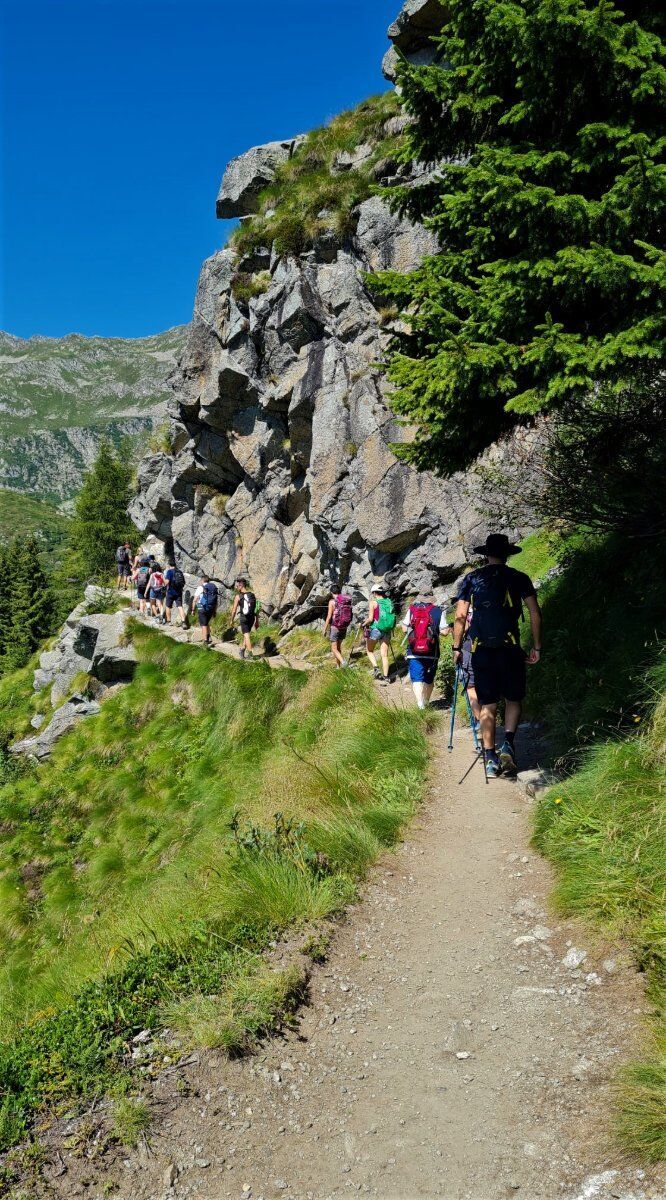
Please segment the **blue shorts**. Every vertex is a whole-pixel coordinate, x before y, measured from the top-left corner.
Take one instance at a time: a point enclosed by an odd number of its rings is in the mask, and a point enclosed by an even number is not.
[[[166,607],[171,608],[175,605],[178,606],[182,606],[183,602],[183,594],[182,590],[174,591],[167,589],[166,598]]]
[[[391,639],[391,635],[389,631],[381,631],[376,625],[372,625],[368,631],[368,641],[389,643]]]
[[[408,660],[409,676],[412,683],[420,682],[429,685],[434,683],[438,660],[430,658],[426,658],[410,657]]]
[[[151,588],[149,594],[149,599],[152,601],[162,601],[164,594],[164,590],[161,588],[157,589],[155,588]]]

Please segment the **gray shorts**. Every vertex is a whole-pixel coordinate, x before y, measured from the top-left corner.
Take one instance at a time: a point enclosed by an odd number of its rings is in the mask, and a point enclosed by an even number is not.
[[[334,626],[330,626],[329,631],[329,639],[331,643],[340,641],[343,641],[348,631],[348,628],[341,630]]]

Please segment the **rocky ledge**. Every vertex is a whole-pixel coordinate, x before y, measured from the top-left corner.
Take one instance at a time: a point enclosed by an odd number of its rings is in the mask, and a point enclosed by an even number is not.
[[[170,435],[172,452],[149,455],[140,466],[138,494],[129,511],[140,532],[157,536],[187,575],[207,572],[225,592],[239,573],[247,575],[265,610],[290,625],[320,617],[334,580],[342,578],[359,599],[380,576],[401,596],[423,591],[443,598],[469,559],[471,546],[485,533],[487,519],[478,512],[478,479],[474,472],[444,480],[414,470],[396,457],[391,446],[412,436],[391,414],[379,363],[386,350],[396,316],[374,306],[365,274],[384,267],[406,272],[439,247],[432,233],[394,214],[378,194],[359,203],[339,236],[328,230],[300,254],[279,253],[274,244],[240,254],[228,246],[202,264],[189,338],[174,380]],[[218,213],[245,219],[258,206],[260,193],[278,164],[299,154],[299,138],[254,148],[228,165],[218,197]],[[390,32],[396,45],[405,48],[432,34],[433,6],[410,0]],[[424,168],[399,164],[389,153],[373,169],[378,185],[400,180],[417,186]],[[361,143],[353,151],[338,155],[331,168],[335,175],[367,161],[374,147]],[[381,130],[382,147],[404,129],[407,118],[393,115]],[[236,284],[249,279],[253,286],[242,291]],[[490,457],[506,456],[501,446]]]

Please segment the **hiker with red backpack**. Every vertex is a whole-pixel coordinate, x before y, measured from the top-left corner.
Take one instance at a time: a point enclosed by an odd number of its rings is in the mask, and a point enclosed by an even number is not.
[[[440,639],[451,632],[444,609],[440,606],[420,598],[411,604],[401,626],[407,634],[407,659],[410,679],[416,700],[419,709],[426,709],[431,699],[440,653]]]
[[[353,615],[353,604],[352,597],[345,592],[341,591],[334,594],[329,602],[324,628],[324,636],[330,640],[331,652],[334,660],[339,668],[347,666],[342,653],[342,644],[352,623]]]
[[[526,688],[526,664],[538,664],[541,653],[541,613],[533,584],[527,575],[508,566],[507,559],[521,551],[504,534],[493,534],[487,537],[485,544],[474,548],[474,553],[486,557],[486,564],[466,574],[460,584],[454,627],[453,647],[456,666],[462,666],[467,617],[472,604],[473,614],[469,630],[471,641],[471,663],[479,703],[482,741],[488,778],[495,778],[503,773],[512,777],[516,775],[515,738]],[[521,648],[519,624],[524,602],[528,609],[534,648],[528,654]],[[495,747],[497,708],[500,698],[505,700],[504,739],[498,753]]]
[[[384,683],[388,682],[389,672],[389,650],[392,632],[396,623],[396,617],[393,602],[388,595],[387,588],[381,583],[372,588],[367,618],[364,627],[367,656],[373,668],[373,677]],[[382,671],[378,666],[374,650],[378,644],[380,648]]]

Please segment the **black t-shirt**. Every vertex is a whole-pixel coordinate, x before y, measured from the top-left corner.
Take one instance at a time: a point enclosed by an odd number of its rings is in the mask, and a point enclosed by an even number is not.
[[[484,609],[495,606],[498,611],[505,609],[502,618],[515,639],[519,642],[519,629],[518,625],[522,611],[522,601],[536,594],[535,589],[528,575],[504,564],[487,564],[466,574],[459,587],[457,599],[470,602],[474,608],[470,633],[472,639],[479,634],[474,624],[479,625]]]

